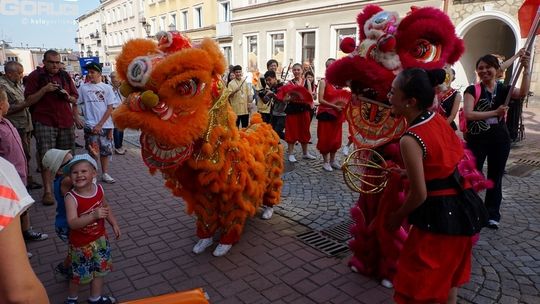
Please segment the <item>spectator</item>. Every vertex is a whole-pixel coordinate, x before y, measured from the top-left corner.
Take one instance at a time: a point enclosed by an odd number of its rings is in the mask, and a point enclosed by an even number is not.
[[[527,95],[530,83],[529,64],[529,55],[523,51],[520,59],[524,69],[521,85],[510,92],[510,87],[497,81],[497,77],[500,67],[498,59],[492,55],[483,55],[476,63],[476,71],[480,80],[480,96],[476,98],[474,85],[467,87],[464,94],[464,112],[467,123],[467,131],[464,135],[468,147],[476,158],[477,168],[481,173],[486,157],[488,161],[487,178],[494,182],[494,187],[486,190],[485,203],[490,216],[488,228],[498,229],[501,216],[500,209],[502,198],[502,180],[510,149],[510,135],[505,121],[505,117],[508,107],[504,103],[509,93],[512,99],[520,99]]]
[[[74,151],[75,145],[74,123],[77,127],[82,127],[83,123],[78,114],[77,100],[78,96],[77,90],[72,80],[66,72],[60,70],[60,54],[52,49],[45,52],[43,60],[44,68],[38,67],[36,70],[29,74],[26,82],[24,94],[30,109],[34,126],[34,134],[36,141],[38,159],[42,159],[44,154],[51,148],[55,148]],[[43,205],[54,205],[54,198],[52,192],[52,179],[51,174],[47,169],[42,169],[41,172],[43,182],[44,190],[42,201]]]
[[[261,114],[263,121],[267,123],[271,123],[271,109],[272,103],[269,102],[269,98],[265,99],[264,97],[269,93],[269,87],[266,83],[265,74],[260,79],[255,88],[256,93],[256,97],[257,103],[256,102],[257,111]],[[277,60],[271,59],[267,63],[267,71],[274,71],[274,78],[276,78],[275,74],[278,66]]]
[[[9,106],[6,93],[0,87],[0,156],[5,159],[15,166],[19,175],[20,180],[26,185],[27,169],[27,163],[20,137],[14,126],[3,116],[8,112]],[[20,216],[23,235],[26,240],[35,241],[40,241],[48,238],[47,234],[36,232],[31,229],[30,222],[30,217],[27,211],[25,211]],[[30,257],[33,255],[29,254],[27,255]]]
[[[0,223],[0,267],[0,273],[2,277],[0,281],[0,303],[26,303],[45,304],[49,303],[48,297],[43,286],[33,271],[26,255],[26,250],[21,231],[19,215],[27,209],[34,201],[25,188],[14,167],[10,162],[0,157],[0,187],[5,190],[0,191],[0,216],[3,220]]]
[[[55,177],[53,187],[55,199],[57,204],[55,220],[55,231],[60,240],[68,244],[69,227],[67,221],[64,198],[68,191],[71,190],[73,184],[70,177],[63,174],[63,168],[73,157],[69,150],[50,149],[50,150],[46,152],[42,161],[43,167],[55,173]],[[55,267],[55,271],[68,278],[70,277],[71,265],[69,254],[64,260]]]
[[[93,182],[97,174],[97,164],[93,157],[87,154],[75,156],[64,168],[64,173],[69,175],[74,186],[65,196],[66,215],[70,230],[69,237],[69,252],[72,274],[69,286],[69,294],[64,304],[78,304],[78,293],[80,284],[91,284],[90,293],[88,304],[109,304],[116,303],[114,298],[103,295],[104,277],[112,270],[111,247],[105,229],[105,218],[113,229],[116,239],[119,239],[121,233],[111,208],[107,201],[102,186]]]
[[[24,89],[22,85],[23,67],[20,63],[12,61],[4,65],[5,75],[0,77],[0,88],[4,88],[7,95],[10,106],[6,117],[15,127],[21,139],[25,156],[27,160],[27,178],[26,183],[28,189],[39,189],[43,186],[35,182],[30,174],[29,165],[28,165],[31,158],[31,133],[33,129],[30,112],[24,97]]]
[[[113,150],[113,130],[114,126],[112,121],[111,114],[113,110],[113,106],[117,101],[111,86],[102,82],[101,74],[102,70],[101,65],[95,62],[91,62],[85,66],[90,82],[82,84],[79,90],[79,101],[83,106],[83,110],[85,118],[84,132],[85,136],[85,145],[88,152],[96,161],[100,160],[102,174],[100,179],[106,183],[113,183],[116,181],[108,174],[109,164],[109,158],[112,154]]]
[[[236,113],[237,117],[236,125],[239,127],[247,127],[249,122],[249,106],[251,102],[251,97],[250,90],[242,73],[242,67],[238,65],[233,67],[234,77],[235,77],[228,85],[228,89],[232,91],[229,96],[229,100],[233,110]]]
[[[455,71],[449,67],[445,69],[446,73],[446,78],[444,83],[438,86],[437,91],[438,89],[437,97],[439,104],[438,111],[442,116],[446,118],[453,130],[457,130],[457,126],[454,120],[457,114],[462,98],[461,93],[451,87],[451,83],[455,80]]]
[[[117,107],[123,102],[124,98],[121,94],[119,88],[120,90],[121,83],[120,79],[117,77],[116,72],[112,72],[110,76],[111,76],[111,81],[114,94],[117,102],[113,105],[113,109]],[[113,131],[114,146],[116,154],[123,155],[126,153],[126,149],[123,146],[123,140],[124,134],[123,130],[121,130],[115,127]]]
[[[263,98],[270,106],[271,110],[271,124],[273,129],[278,135],[281,139],[285,140],[285,132],[284,134],[286,116],[285,109],[288,105],[283,101],[276,98],[277,90],[284,84],[279,82],[278,82],[275,71],[267,71],[264,76],[267,89]]]

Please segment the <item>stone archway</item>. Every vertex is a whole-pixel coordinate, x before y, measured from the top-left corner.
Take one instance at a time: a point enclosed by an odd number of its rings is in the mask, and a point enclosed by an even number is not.
[[[464,40],[465,46],[465,52],[460,60],[455,66],[456,72],[455,88],[463,88],[476,81],[475,64],[477,59],[483,55],[488,54],[498,54],[508,58],[517,52],[521,45],[521,39],[519,35],[519,27],[511,16],[499,11],[483,11],[472,14],[461,22],[456,28],[457,34]],[[513,67],[508,69],[505,80],[508,81]]]

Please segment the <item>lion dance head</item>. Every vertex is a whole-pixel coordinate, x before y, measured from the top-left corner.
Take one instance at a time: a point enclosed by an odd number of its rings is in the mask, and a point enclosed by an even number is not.
[[[121,93],[126,99],[123,105],[112,114],[117,128],[140,129],[143,158],[150,168],[165,168],[169,166],[177,166],[191,155],[193,145],[206,129],[209,116],[209,109],[224,89],[219,76],[225,71],[225,64],[221,52],[214,42],[207,37],[199,45],[193,46],[189,40],[176,31],[162,32],[156,34],[157,42],[146,39],[136,39],[128,41],[117,59],[117,73],[124,82],[120,89]],[[181,134],[181,136],[171,136],[174,134]]]

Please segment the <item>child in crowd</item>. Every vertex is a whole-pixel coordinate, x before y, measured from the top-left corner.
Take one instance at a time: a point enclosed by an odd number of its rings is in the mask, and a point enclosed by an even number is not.
[[[84,67],[89,71],[87,77],[91,81],[84,84],[79,88],[79,101],[83,106],[83,111],[85,119],[84,131],[86,148],[91,156],[100,161],[102,173],[101,180],[106,183],[114,183],[115,179],[108,174],[109,158],[112,154],[113,150],[113,130],[114,126],[112,121],[111,114],[113,110],[113,106],[117,101],[111,86],[102,82],[102,72],[101,65],[97,63],[91,62]]]
[[[69,249],[68,253],[71,260],[72,277],[69,286],[69,295],[64,304],[78,304],[78,297],[79,285],[91,283],[90,296],[87,303],[94,304],[106,304],[117,303],[113,297],[102,295],[104,278],[112,269],[111,248],[106,233],[104,219],[111,225],[117,240],[120,236],[120,230],[112,211],[106,200],[103,188],[94,182],[97,175],[97,163],[89,154],[82,154],[74,157],[69,163],[64,166],[64,174],[69,174],[73,187],[64,197],[68,224],[70,229],[69,236]]]
[[[63,174],[63,168],[73,157],[69,150],[51,149],[46,152],[43,158],[42,163],[44,167],[51,172],[55,173],[55,178],[53,184],[53,191],[55,199],[57,203],[55,222],[55,230],[58,237],[67,244],[68,242],[69,228],[66,216],[64,197],[72,188],[72,182],[70,177]],[[55,267],[55,271],[63,275],[68,279],[70,276],[70,270],[71,262],[68,255],[64,260]]]

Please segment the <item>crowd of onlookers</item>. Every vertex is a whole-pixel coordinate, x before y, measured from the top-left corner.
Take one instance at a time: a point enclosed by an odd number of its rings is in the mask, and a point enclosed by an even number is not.
[[[73,78],[61,67],[60,54],[53,50],[44,53],[43,65],[24,77],[23,66],[17,62],[7,62],[4,66],[4,74],[0,75],[0,220],[2,252],[0,258],[0,273],[10,273],[10,281],[0,285],[0,302],[20,301],[31,303],[49,303],[42,285],[33,273],[28,261],[32,254],[26,251],[23,241],[44,241],[49,235],[32,230],[28,208],[34,201],[27,190],[44,188],[41,202],[45,205],[57,205],[55,223],[55,229],[59,238],[68,244],[67,256],[55,269],[70,280],[69,295],[65,302],[69,304],[78,303],[78,288],[80,284],[91,284],[91,292],[88,302],[102,304],[115,303],[115,299],[102,294],[103,278],[111,269],[110,245],[105,233],[104,220],[108,221],[113,228],[116,238],[120,237],[120,230],[102,188],[97,182],[98,170],[101,182],[115,183],[109,172],[109,159],[112,154],[125,154],[125,149],[122,145],[123,133],[115,129],[111,117],[112,110],[123,101],[118,89],[120,84],[115,75],[111,74],[111,84],[104,82],[101,64],[91,62],[84,67],[88,74],[83,82],[77,74]],[[85,145],[88,154],[75,155],[76,129],[83,129]],[[30,168],[30,161],[35,159],[43,184],[34,182]],[[32,152],[31,138],[35,139],[36,153]]]

